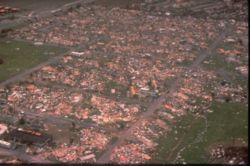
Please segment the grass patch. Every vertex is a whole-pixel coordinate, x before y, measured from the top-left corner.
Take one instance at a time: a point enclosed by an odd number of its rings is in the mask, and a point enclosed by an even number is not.
[[[62,53],[66,51],[66,49],[64,48],[52,46],[45,46],[47,45],[39,46],[34,46],[33,44],[21,41],[6,41],[0,40],[0,58],[3,62],[0,65],[0,82],[1,82],[9,78],[30,68],[34,67],[42,62],[43,62],[54,56]]]
[[[193,115],[189,114],[184,118],[182,118],[178,119],[177,124],[173,127],[171,132],[166,135],[162,137],[157,141],[158,145],[156,153],[155,153],[153,158],[152,163],[172,163],[176,156],[176,154],[182,147],[186,145],[193,140],[194,140],[198,132],[202,130],[203,125],[202,127],[200,124],[202,121],[198,119],[197,121]]]
[[[233,44],[227,43],[221,43],[216,49],[214,52],[215,53],[205,60],[210,62],[209,64],[203,63],[203,66],[208,69],[220,69],[221,67],[225,68],[228,72],[235,72],[235,68],[240,65],[239,64],[235,63],[230,63],[226,61],[226,58],[230,56],[226,55],[223,55],[217,52],[217,49],[223,49],[228,51],[230,50],[234,50],[235,46]],[[242,65],[248,65],[247,61],[240,59],[240,61],[244,64],[240,64]],[[244,55],[245,52],[241,50],[240,50]],[[237,55],[234,56],[237,57]],[[241,58],[243,58],[242,56]]]
[[[194,142],[200,132],[204,130],[205,126],[205,120],[201,118],[196,118],[192,115],[188,115],[179,120],[176,126],[172,132],[161,138],[158,141],[159,146],[153,158],[152,163],[173,163],[178,153],[183,147],[187,148],[180,154],[186,163],[209,163],[209,156],[207,151],[210,146],[216,143],[220,143],[231,144],[234,139],[240,138],[247,142],[248,138],[248,118],[247,106],[239,103],[221,103],[213,102],[210,109],[215,111],[207,115],[208,124],[207,131],[201,138],[202,141],[193,144],[189,147],[190,143]]]
[[[239,65],[232,63],[226,62],[225,58],[227,57],[222,57],[224,56],[216,53],[205,60],[209,62],[210,63],[205,63],[201,64],[206,68],[204,69],[214,70],[218,70],[222,68],[222,67],[225,68],[226,71],[231,72],[235,72],[235,68]]]
[[[13,118],[9,116],[7,116],[1,115],[0,118],[0,123],[2,123],[10,125],[14,125]]]

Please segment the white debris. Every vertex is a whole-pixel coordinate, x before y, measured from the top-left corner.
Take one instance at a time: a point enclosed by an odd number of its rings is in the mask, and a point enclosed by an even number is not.
[[[89,154],[91,155],[87,155],[80,158],[82,161],[91,159],[95,158],[95,155],[93,154]]]
[[[72,55],[79,56],[84,55],[84,52],[73,52],[75,51],[71,52]]]
[[[11,147],[11,143],[1,140],[0,141],[0,146],[4,147],[9,148]]]
[[[36,46],[40,46],[44,44],[43,42],[34,42],[35,47]]]
[[[4,134],[8,129],[8,127],[6,125],[2,124],[0,124],[0,135]]]

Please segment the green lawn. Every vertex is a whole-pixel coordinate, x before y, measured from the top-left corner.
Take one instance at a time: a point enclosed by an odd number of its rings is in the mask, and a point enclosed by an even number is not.
[[[239,103],[221,103],[213,102],[211,108],[213,112],[208,114],[207,119],[208,124],[207,131],[204,135],[201,135],[201,139],[195,143],[195,141],[200,134],[205,128],[206,123],[204,119],[200,118],[195,118],[191,115],[186,116],[179,120],[176,126],[178,131],[177,135],[174,131],[159,139],[159,145],[157,151],[154,155],[154,159],[150,162],[157,163],[174,163],[178,152],[185,147],[185,149],[180,153],[182,157],[186,163],[209,163],[208,149],[212,145],[218,143],[228,144],[232,144],[233,140],[240,138],[247,142],[248,140],[248,111],[247,106]],[[178,137],[178,140],[174,139]],[[188,145],[192,145],[189,148]]]
[[[0,82],[1,82],[15,75],[35,66],[45,61],[54,56],[56,56],[66,51],[66,49],[59,47],[43,45],[41,46],[36,46],[30,43],[18,41],[12,41],[0,40],[0,59],[2,59],[4,64],[0,64]]]

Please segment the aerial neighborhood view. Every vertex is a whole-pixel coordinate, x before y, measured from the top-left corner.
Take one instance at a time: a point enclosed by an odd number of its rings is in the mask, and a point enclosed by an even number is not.
[[[137,164],[203,164],[248,165],[248,73],[249,49],[248,0],[41,0],[0,0],[0,164],[15,163],[42,163]]]

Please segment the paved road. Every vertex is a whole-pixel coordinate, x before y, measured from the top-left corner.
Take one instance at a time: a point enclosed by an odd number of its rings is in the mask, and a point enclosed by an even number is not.
[[[24,10],[29,12],[33,11],[37,13],[44,12],[44,11],[53,10],[58,8],[66,4],[71,3],[76,1],[78,0],[41,0],[43,1],[35,0],[0,0],[0,4],[12,7],[21,8],[19,9]]]
[[[60,11],[64,11],[70,7],[74,7],[81,3],[89,3],[93,1],[94,0],[56,0],[52,1],[48,0],[39,1],[35,0],[21,0],[23,1],[15,0],[11,0],[7,1],[3,0],[0,0],[0,5],[11,7],[15,7],[20,9],[20,11],[16,13],[15,12],[13,16],[11,15],[4,15],[0,16],[0,32],[5,29],[7,29],[22,25],[28,22],[28,23],[32,20],[43,17],[49,16],[54,13]]]
[[[12,156],[12,157],[14,156],[25,162],[34,163],[53,163],[50,161],[41,159],[37,157],[29,155],[23,152],[23,150],[19,149],[14,150],[2,148],[0,146],[0,155],[5,156]]]

